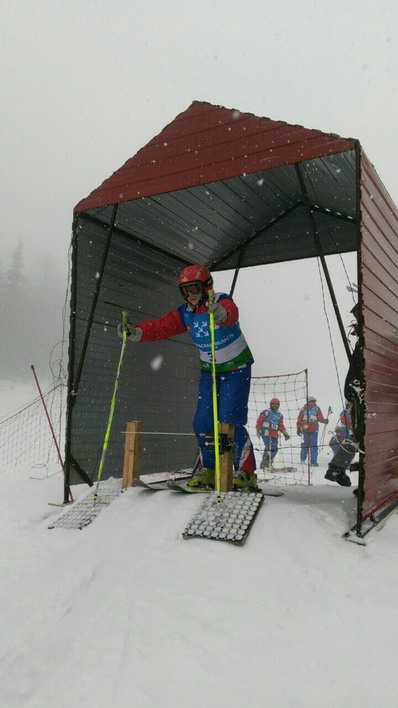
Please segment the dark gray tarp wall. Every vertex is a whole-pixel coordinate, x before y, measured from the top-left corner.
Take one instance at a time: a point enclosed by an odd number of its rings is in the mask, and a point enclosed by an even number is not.
[[[98,462],[107,421],[121,342],[115,333],[122,309],[128,310],[131,322],[159,316],[180,303],[179,293],[176,284],[177,273],[184,264],[178,260],[119,234],[114,234],[111,241],[77,393],[71,399],[70,422],[70,454],[92,479],[96,478]],[[190,432],[196,394],[198,374],[197,353],[187,334],[171,340],[141,345],[128,344],[121,376],[110,445],[103,478],[121,475],[124,443],[123,431],[128,420],[143,420],[145,432]],[[109,229],[90,222],[82,215],[75,226],[75,271],[73,275],[73,284],[76,290],[76,309],[73,366],[74,379],[77,372],[89,315],[99,277]],[[193,462],[196,446],[193,436],[176,438],[168,435],[143,436],[142,473],[164,470],[170,464],[171,469]],[[71,467],[70,483],[77,483],[83,481]],[[163,359],[160,368],[155,367],[160,355]]]

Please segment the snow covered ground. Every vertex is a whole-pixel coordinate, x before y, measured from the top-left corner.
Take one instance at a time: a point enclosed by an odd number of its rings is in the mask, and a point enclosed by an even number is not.
[[[2,469],[0,502],[2,639],[0,679],[0,705],[5,708],[176,708],[243,708],[321,708],[396,708],[397,698],[395,685],[398,566],[398,514],[392,516],[381,530],[374,532],[365,548],[343,541],[341,536],[356,516],[352,491],[327,484],[311,487],[288,487],[283,498],[267,498],[243,547],[199,539],[183,540],[180,534],[201,499],[172,492],[153,493],[131,488],[103,511],[92,525],[83,530],[48,529],[49,522],[61,512],[47,503],[62,498],[62,478],[57,474],[40,481]]]
[[[0,380],[0,421],[10,415],[14,413],[28,403],[37,398],[39,395],[32,376],[32,380],[24,382],[18,381],[14,381]],[[49,388],[48,382],[47,380],[42,383],[43,392]]]

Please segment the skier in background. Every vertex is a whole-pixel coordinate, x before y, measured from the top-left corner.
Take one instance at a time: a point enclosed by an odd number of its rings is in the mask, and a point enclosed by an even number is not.
[[[207,266],[195,264],[186,267],[179,273],[178,284],[184,303],[158,319],[142,321],[128,327],[127,333],[131,342],[145,342],[163,340],[188,331],[199,352],[201,372],[196,410],[193,421],[193,428],[198,440],[202,466],[187,484],[193,488],[215,488],[215,463],[214,446],[205,444],[213,435],[212,377],[209,317],[209,312],[213,312],[215,321],[215,349],[219,421],[235,425],[234,474],[234,488],[251,491],[257,489],[256,464],[252,444],[246,428],[253,356],[240,329],[238,309],[231,296],[223,293],[215,293],[213,302],[209,303],[209,292],[213,287],[213,279]],[[123,336],[122,324],[118,326],[119,336]]]
[[[361,440],[363,421],[363,397],[361,383],[362,361],[362,352],[358,338],[351,359],[349,369],[346,377],[344,389],[344,395],[349,407],[351,430],[348,428],[349,435],[345,439],[338,447],[333,458],[329,464],[324,478],[335,482],[343,486],[351,486],[351,481],[346,471],[349,466],[351,471],[356,471],[360,468],[358,462],[351,464],[354,457],[358,450],[359,445],[358,441]],[[359,306],[358,302],[351,311],[356,321],[350,325],[350,336],[358,337],[358,326]]]
[[[347,400],[345,403],[345,407],[341,413],[340,412],[339,420],[335,428],[334,434],[330,440],[329,444],[334,454],[335,454],[344,440],[353,438],[353,433],[351,415],[351,405]]]
[[[283,416],[279,410],[280,402],[278,398],[272,398],[270,401],[270,407],[261,411],[256,423],[256,430],[257,436],[262,438],[264,445],[264,451],[261,463],[261,468],[271,467],[273,461],[278,451],[278,437],[279,433],[283,434],[286,441],[290,437],[285,428]]]
[[[297,420],[297,436],[303,435],[303,440],[301,447],[300,459],[301,463],[305,462],[310,452],[310,462],[312,466],[318,466],[318,437],[319,423],[328,424],[328,418],[324,418],[320,408],[317,404],[315,396],[310,396],[307,402],[300,411]]]

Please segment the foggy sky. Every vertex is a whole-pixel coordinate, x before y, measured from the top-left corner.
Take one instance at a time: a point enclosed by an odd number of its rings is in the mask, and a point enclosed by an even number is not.
[[[24,245],[27,268],[34,270],[38,254],[46,254],[60,279],[65,279],[73,206],[114,171],[195,99],[206,101],[359,139],[393,198],[398,202],[395,133],[398,122],[397,79],[397,8],[393,1],[287,2],[274,3],[230,0],[192,2],[76,1],[23,0],[19,3],[0,1],[1,69],[1,183],[2,213],[0,257],[6,257],[19,239]],[[315,386],[325,398],[335,395],[335,373],[322,306],[316,263],[312,261],[244,271],[236,291],[243,327],[257,358],[257,373],[277,373],[309,366]],[[351,303],[340,261],[335,259],[336,290],[344,312]],[[338,359],[343,374],[346,367],[345,354],[338,342]],[[354,258],[343,256],[355,281]],[[230,276],[218,275],[216,283],[230,282]],[[258,321],[264,322],[263,331],[259,330]]]

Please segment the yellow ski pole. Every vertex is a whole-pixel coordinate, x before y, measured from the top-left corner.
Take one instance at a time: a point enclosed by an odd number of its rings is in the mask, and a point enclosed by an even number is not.
[[[120,374],[127,342],[128,320],[128,314],[126,311],[122,311],[123,339],[121,349],[113,391],[107,425],[104,437],[100,461],[98,469],[96,490],[94,496],[94,500],[95,502],[98,492],[99,484],[101,480],[103,472],[106,456],[108,450],[110,437],[112,426],[118,388]]]
[[[212,392],[213,414],[213,428],[215,459],[215,487],[217,492],[220,492],[221,488],[220,460],[219,441],[218,403],[217,398],[216,360],[215,353],[215,326],[214,313],[209,311],[210,337],[211,358],[212,368]],[[209,300],[209,304],[214,302],[214,290],[209,290],[208,296]]]

